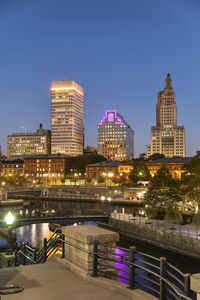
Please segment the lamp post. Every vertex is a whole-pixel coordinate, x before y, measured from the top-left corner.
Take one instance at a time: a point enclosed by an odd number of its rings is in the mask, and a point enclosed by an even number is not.
[[[14,252],[12,250],[11,244],[12,240],[12,225],[14,222],[15,218],[13,214],[9,211],[5,218],[5,221],[8,227],[8,248],[7,252],[10,253]]]

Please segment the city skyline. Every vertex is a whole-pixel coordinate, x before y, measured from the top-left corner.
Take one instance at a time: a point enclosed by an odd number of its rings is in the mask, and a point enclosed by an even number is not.
[[[85,89],[85,145],[97,146],[97,127],[104,110],[115,109],[120,112],[135,131],[135,157],[146,150],[146,145],[150,143],[149,129],[155,122],[155,107],[157,100],[157,91],[163,89],[163,82],[167,73],[171,74],[176,93],[179,120],[179,124],[184,124],[186,131],[186,156],[192,156],[199,148],[200,134],[198,130],[199,119],[198,112],[200,108],[198,83],[200,66],[199,57],[200,44],[198,38],[198,32],[200,28],[199,7],[198,1],[170,1],[166,4],[156,1],[151,4],[144,0],[140,2],[127,0],[122,6],[122,1],[94,3],[91,1],[67,3],[60,1],[60,5],[56,6],[50,1],[43,0],[38,11],[39,0],[33,3],[21,1],[16,6],[12,0],[9,4],[6,0],[1,2],[1,25],[0,29],[2,46],[0,60],[1,65],[0,76],[1,87],[0,108],[0,142],[5,155],[7,134],[21,131],[19,127],[24,126],[28,132],[34,131],[37,124],[43,123],[44,128],[50,129],[50,89],[51,81],[68,80],[75,80]],[[65,11],[76,11],[76,18],[71,13],[66,17]]]

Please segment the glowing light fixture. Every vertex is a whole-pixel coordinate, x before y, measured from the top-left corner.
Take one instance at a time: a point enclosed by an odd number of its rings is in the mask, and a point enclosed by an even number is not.
[[[7,225],[12,225],[15,219],[14,215],[9,211],[5,218],[5,221]]]

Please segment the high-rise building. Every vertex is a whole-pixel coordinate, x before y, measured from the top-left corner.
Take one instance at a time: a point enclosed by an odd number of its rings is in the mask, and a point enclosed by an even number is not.
[[[134,156],[134,132],[130,126],[120,114],[115,110],[107,110],[104,117],[98,126],[98,153],[108,159],[115,160],[120,160],[120,161],[133,158]]]
[[[55,82],[52,82],[51,89],[51,133],[52,131],[51,140],[51,148],[52,154],[60,153],[72,156],[75,156],[83,154],[84,118],[83,120],[83,88],[74,81],[59,81]]]
[[[15,156],[34,155],[41,154],[50,154],[51,152],[51,132],[52,131],[43,129],[42,125],[41,123],[39,128],[36,132],[30,133],[14,133],[10,135],[8,135],[7,140],[7,155],[8,157]]]
[[[177,126],[177,115],[176,98],[175,93],[172,86],[172,81],[169,73],[167,76],[165,82],[165,86],[164,90],[158,93],[158,101],[156,107],[156,126],[151,126],[151,145],[147,145],[147,157],[148,157],[156,153],[164,154],[167,157],[171,157],[176,156],[181,157],[185,157],[186,153],[185,140],[185,131],[184,126]]]

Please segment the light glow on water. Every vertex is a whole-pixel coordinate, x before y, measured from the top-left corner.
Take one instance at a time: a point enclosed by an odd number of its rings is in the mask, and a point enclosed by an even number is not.
[[[49,229],[48,223],[42,223],[40,224],[33,224],[17,228],[16,231],[16,237],[17,243],[21,243],[23,242],[27,243],[27,242],[33,247],[41,248],[43,246],[43,242],[44,238],[48,238],[47,239],[51,236],[51,232]]]

